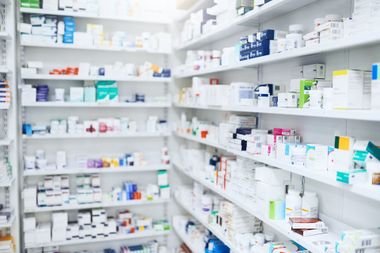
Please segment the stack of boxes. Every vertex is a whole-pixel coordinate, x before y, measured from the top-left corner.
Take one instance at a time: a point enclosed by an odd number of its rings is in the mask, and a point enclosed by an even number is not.
[[[37,189],[37,206],[39,207],[60,206],[64,204],[69,202],[70,195],[69,184],[69,176],[46,176],[43,182],[39,183]],[[34,205],[35,207],[35,202]]]
[[[11,92],[10,87],[7,80],[0,80],[0,107],[2,107],[9,108],[11,100]]]
[[[245,116],[231,115],[229,119],[228,123],[219,123],[219,143],[222,145],[232,149],[237,150],[245,151],[247,148],[247,142],[243,139],[244,135],[251,134],[252,129],[256,128],[257,124],[257,117]]]
[[[272,30],[268,29],[251,35],[241,37],[240,42],[240,61],[243,61],[263,56],[268,55],[273,51],[278,51],[274,49],[274,45],[273,41],[286,37],[286,32]]]
[[[237,157],[236,161],[229,161],[228,166],[227,191],[241,199],[247,203],[252,204],[255,202],[255,198],[256,194],[255,189],[255,169],[258,165],[254,161],[246,159],[241,158]]]
[[[374,228],[372,229],[361,229],[344,231],[339,234],[339,239],[336,243],[336,252],[342,253],[361,252],[378,252],[380,248],[380,228]]]
[[[316,18],[314,21],[314,30],[311,32],[304,35],[303,38],[305,41],[305,46],[307,47],[319,45],[319,44],[340,39],[345,36],[345,31],[346,27],[341,16],[337,15],[328,15],[323,18]],[[350,22],[348,20],[344,20],[347,22]]]
[[[65,44],[73,44],[74,42],[74,35],[76,28],[75,22],[74,18],[70,17],[65,17],[63,18],[64,26],[64,31],[63,38],[62,42]]]
[[[57,26],[58,22],[57,18],[53,16],[37,15],[30,15],[30,24],[23,23],[19,26],[21,34],[21,41],[27,43],[34,43],[51,44],[57,42],[57,37],[58,31]]]
[[[82,176],[77,176],[76,179],[76,183],[77,187],[76,198],[78,204],[83,204],[98,203],[102,202],[102,198],[101,179],[99,175],[84,175]]]
[[[352,35],[359,33],[366,33],[371,32],[375,30],[379,31],[378,27],[380,23],[380,2],[376,0],[354,0],[354,7],[351,26],[350,25]]]
[[[334,108],[339,109],[369,109],[371,106],[371,72],[358,70],[347,69],[345,70],[338,70],[333,72],[333,81],[334,103]]]
[[[36,224],[36,217],[28,217],[24,218],[24,229],[25,243],[26,245],[33,244],[40,244],[52,242],[59,242],[84,239],[92,239],[108,237],[117,234],[117,229],[116,222],[112,219],[107,219],[107,212],[103,209],[96,209],[89,211],[83,211],[78,213],[77,218],[77,223],[71,222],[68,221],[68,212],[58,212],[52,214],[52,224],[48,223],[44,223]]]
[[[68,213],[66,212],[56,212],[52,214],[52,241],[55,242],[65,241],[66,239],[66,234],[68,223]]]
[[[221,201],[220,203],[219,212],[217,218],[217,223],[226,234],[228,239],[233,242],[238,234],[257,233],[262,232],[263,227],[262,226],[262,222],[236,206],[230,202],[226,201]]]
[[[270,167],[257,167],[255,171],[256,189],[256,198],[257,210],[260,210],[267,217],[273,220],[281,220],[285,219],[285,192],[286,186],[290,181],[290,173],[282,170]]]

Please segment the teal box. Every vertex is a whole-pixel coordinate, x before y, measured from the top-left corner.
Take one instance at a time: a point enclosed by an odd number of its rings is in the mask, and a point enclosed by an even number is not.
[[[87,102],[96,102],[96,91],[95,87],[84,87],[84,101]]]
[[[336,177],[336,181],[346,184],[352,185],[352,184],[366,181],[367,173],[367,171],[365,170],[355,170],[351,171],[347,171],[349,172],[343,171],[337,171]]]

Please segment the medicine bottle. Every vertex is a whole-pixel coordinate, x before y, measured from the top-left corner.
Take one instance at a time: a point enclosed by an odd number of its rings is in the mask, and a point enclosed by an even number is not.
[[[302,200],[302,209],[301,207],[302,213],[302,217],[307,218],[318,218],[318,200],[317,193],[313,192],[305,192],[303,197]]]
[[[290,218],[301,217],[301,212],[302,200],[300,194],[300,192],[295,190],[290,189],[287,195],[286,196],[286,220],[288,220]]]

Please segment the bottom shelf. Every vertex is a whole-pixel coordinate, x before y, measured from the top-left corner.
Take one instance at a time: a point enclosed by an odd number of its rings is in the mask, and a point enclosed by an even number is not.
[[[26,249],[43,247],[62,246],[77,245],[81,244],[98,243],[111,241],[126,240],[153,237],[164,236],[168,235],[172,232],[170,230],[168,231],[148,231],[138,232],[130,234],[119,234],[112,236],[104,238],[88,239],[81,239],[66,241],[56,242],[42,243],[30,244],[24,245]]]
[[[191,240],[188,235],[187,235],[181,231],[181,229],[174,225],[173,224],[173,228],[176,233],[180,238],[192,252],[193,253],[204,253],[205,249],[197,248]]]
[[[178,169],[186,175],[209,189],[219,195],[230,201],[245,211],[261,220],[268,225],[291,240],[296,242],[304,247],[310,251],[314,253],[324,253],[327,246],[328,247],[333,247],[338,238],[338,235],[330,231],[328,234],[317,235],[308,237],[304,237],[292,231],[291,231],[290,227],[286,221],[282,221],[272,220],[267,217],[259,210],[255,207],[248,204],[238,198],[235,195],[218,188],[213,184],[187,171],[181,163],[174,161],[174,167]],[[207,218],[199,217],[203,219],[203,222],[194,215],[194,214],[192,215],[196,218],[206,227],[212,232],[231,249],[232,244],[228,241],[223,240],[223,235],[220,236],[213,231],[207,223]],[[330,223],[334,223],[338,224],[340,222],[330,219]],[[191,213],[191,209],[187,208],[190,213]]]
[[[235,252],[239,252],[237,247],[233,245],[233,244],[224,234],[220,229],[213,225],[209,224],[207,220],[207,216],[198,212],[193,211],[191,207],[183,202],[183,201],[177,198],[176,199],[177,203],[185,209],[192,216],[196,219],[205,227],[210,231],[220,240],[227,246],[229,247],[231,251]]]

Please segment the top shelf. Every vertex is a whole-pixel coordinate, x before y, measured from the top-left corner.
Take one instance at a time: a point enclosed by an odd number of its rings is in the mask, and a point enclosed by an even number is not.
[[[167,24],[171,23],[171,20],[163,17],[162,18],[148,17],[142,17],[144,16],[136,17],[129,17],[107,16],[101,16],[99,15],[82,12],[65,11],[55,10],[49,10],[33,8],[20,8],[20,12],[22,13],[29,14],[40,14],[51,15],[66,16],[70,16],[80,18],[96,19],[111,20],[129,22],[131,22],[157,24]]]
[[[181,50],[194,49],[208,44],[218,40],[224,38],[242,31],[247,30],[247,26],[256,26],[261,23],[273,19],[290,12],[316,1],[317,0],[272,0],[272,1],[254,10],[249,12],[243,16],[236,18],[233,22],[219,28],[212,32],[190,41],[176,48],[176,50]]]
[[[179,16],[175,18],[176,23],[177,22],[181,22],[185,20],[190,14],[198,10],[204,6],[210,1],[208,0],[197,0],[189,9],[184,11],[182,14],[178,15]]]

